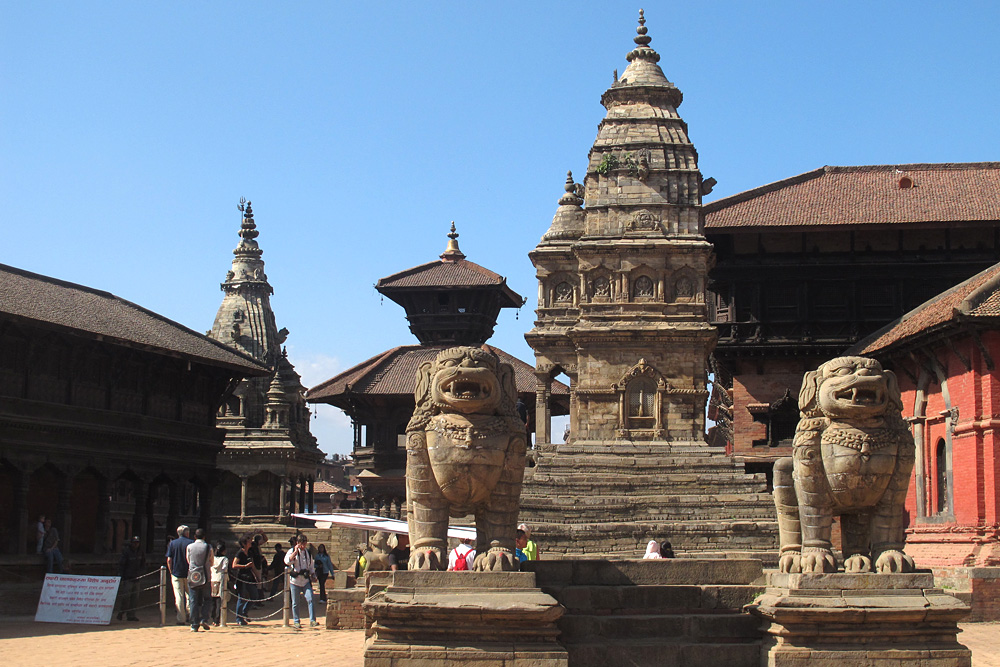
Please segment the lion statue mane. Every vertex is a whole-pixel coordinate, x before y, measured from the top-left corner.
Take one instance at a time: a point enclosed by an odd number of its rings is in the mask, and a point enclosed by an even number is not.
[[[874,360],[861,357],[841,357],[828,361],[804,376],[799,398],[800,418],[793,441],[793,456],[777,460],[774,470],[774,498],[778,514],[780,543],[779,570],[788,573],[814,573],[835,572],[837,568],[831,542],[832,517],[840,515],[845,572],[857,573],[875,570],[880,573],[913,571],[913,559],[903,552],[905,523],[904,502],[915,455],[915,444],[901,415],[902,403],[896,376]]]
[[[526,458],[527,436],[525,427],[516,414],[516,389],[513,366],[500,361],[494,352],[474,347],[455,347],[441,351],[433,362],[424,362],[416,372],[415,410],[406,428],[406,496],[411,549],[409,569],[438,570],[446,568],[448,518],[475,515],[478,551],[473,569],[477,571],[517,571],[514,540]]]

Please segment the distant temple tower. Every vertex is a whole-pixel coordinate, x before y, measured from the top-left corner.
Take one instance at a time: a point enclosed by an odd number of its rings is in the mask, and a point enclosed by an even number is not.
[[[250,202],[241,203],[242,219],[239,243],[234,251],[232,266],[221,286],[224,296],[209,336],[255,358],[272,370],[272,376],[247,379],[234,390],[232,399],[219,410],[218,425],[227,430],[224,449],[219,455],[218,467],[226,472],[221,485],[221,500],[215,510],[232,522],[285,521],[290,512],[305,511],[313,505],[313,486],[317,465],[324,457],[309,429],[309,412],[300,378],[281,347],[288,335],[287,329],[278,330],[269,298],[273,291],[265,275],[261,249],[256,240],[258,234]]]
[[[538,465],[527,478],[522,504],[526,517],[547,524],[541,541],[567,553],[642,553],[636,522],[659,522],[648,526],[648,536],[678,535],[674,545],[694,550],[706,547],[709,533],[731,534],[730,521],[680,538],[691,526],[659,524],[685,517],[683,508],[671,506],[671,500],[684,494],[702,524],[728,517],[771,520],[761,480],[744,476],[731,459],[704,445],[707,361],[716,341],[716,331],[709,322],[704,295],[713,253],[703,234],[702,195],[715,181],[703,181],[685,123],[676,113],[683,96],[661,71],[641,9],[634,50],[627,54],[629,65],[600,99],[607,110],[591,152],[583,187],[569,175],[553,223],[530,256],[539,282],[537,321],[525,338],[536,353]],[[546,397],[554,377],[563,372],[571,378],[570,438],[568,444],[552,445]],[[702,480],[684,487],[671,480],[690,465],[702,472]],[[605,524],[584,540],[570,523]],[[710,497],[721,492],[737,494],[725,509]],[[729,548],[754,549],[761,544],[750,539]]]
[[[424,361],[433,361],[441,350],[460,345],[482,347],[496,353],[502,361],[513,365],[519,399],[527,405],[534,404],[535,377],[531,366],[500,349],[487,344],[502,308],[520,308],[525,300],[508,286],[504,277],[467,259],[458,244],[458,235],[452,223],[446,249],[437,260],[419,265],[378,280],[375,286],[379,292],[404,308],[410,330],[421,344],[399,346],[371,358],[310,389],[307,395],[309,402],[331,404],[341,409],[351,418],[354,429],[353,460],[360,472],[361,502],[366,512],[396,518],[404,517],[405,499],[405,429],[415,407],[414,396],[417,369]],[[555,382],[547,409],[561,415],[568,412],[568,387]]]

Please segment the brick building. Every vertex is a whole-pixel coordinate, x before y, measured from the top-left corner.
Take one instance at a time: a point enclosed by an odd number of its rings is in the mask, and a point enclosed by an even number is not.
[[[705,236],[715,246],[716,264],[710,275],[710,317],[720,336],[711,361],[715,375],[709,415],[716,423],[710,439],[747,460],[747,469],[768,472],[777,458],[788,455],[798,417],[797,398],[803,374],[921,303],[1000,260],[1000,163],[970,163],[840,167],[826,167],[712,202],[705,206]]]
[[[967,594],[973,607],[972,620],[1000,620],[1000,434],[1000,369],[1000,263],[932,299],[856,345],[848,352],[873,356],[897,373],[903,395],[904,415],[910,423],[916,447],[914,472],[906,501],[909,520],[907,551],[921,567],[931,567],[944,583]]]

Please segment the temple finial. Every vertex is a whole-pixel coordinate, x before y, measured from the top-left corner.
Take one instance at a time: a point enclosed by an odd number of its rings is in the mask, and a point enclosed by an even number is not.
[[[455,223],[452,220],[449,234],[446,235],[449,239],[445,252],[439,256],[444,261],[458,262],[466,257],[459,247],[457,239],[459,235],[456,231]]]
[[[634,59],[638,58],[652,62],[658,62],[660,58],[659,54],[649,46],[651,39],[648,35],[648,30],[645,25],[646,21],[644,14],[644,10],[640,8],[639,13],[638,27],[636,28],[637,36],[633,38],[637,47],[626,56],[627,60],[631,63]]]
[[[259,257],[262,253],[255,239],[259,234],[253,216],[252,203],[241,197],[240,202],[237,208],[242,212],[243,216],[240,233],[241,240],[234,252],[235,255],[250,255]]]
[[[564,187],[566,193],[557,201],[561,205],[566,205],[581,206],[584,202],[581,191],[583,189],[574,180],[571,171],[567,171],[567,176]]]
[[[648,46],[652,39],[647,35],[648,30],[645,26],[646,21],[644,17],[644,9],[639,9],[639,19],[638,21],[639,25],[636,30],[637,35],[634,39],[634,42],[641,47]]]

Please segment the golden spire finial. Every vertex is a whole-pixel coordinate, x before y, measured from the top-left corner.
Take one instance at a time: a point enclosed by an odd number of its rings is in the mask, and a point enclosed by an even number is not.
[[[459,247],[457,239],[459,235],[456,231],[455,223],[452,220],[449,234],[447,235],[449,239],[445,252],[439,257],[444,261],[449,261],[456,262],[466,257]]]

